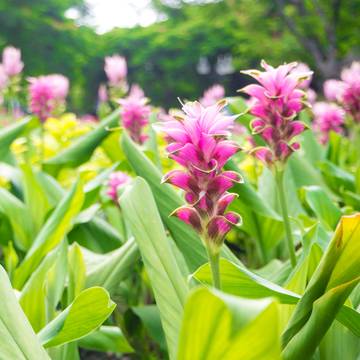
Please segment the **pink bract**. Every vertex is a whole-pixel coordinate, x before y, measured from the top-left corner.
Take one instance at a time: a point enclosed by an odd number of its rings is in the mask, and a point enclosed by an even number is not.
[[[241,90],[253,98],[250,104],[249,112],[256,117],[250,124],[254,134],[258,134],[264,139],[267,144],[267,149],[255,149],[254,152],[256,156],[270,166],[275,162],[285,162],[291,153],[299,148],[298,142],[293,142],[293,138],[303,132],[306,128],[305,124],[299,121],[293,121],[304,106],[305,93],[301,89],[301,84],[312,75],[311,71],[300,72],[295,70],[297,63],[285,64],[275,68],[262,61],[261,65],[266,71],[251,70],[242,72],[251,76],[257,80],[259,84],[251,84]]]
[[[112,55],[114,56],[106,57],[105,59],[105,63],[104,70],[108,78],[111,85],[116,85],[114,86],[121,84],[121,82],[125,80],[127,75],[127,66],[126,59],[123,57],[119,55]]]
[[[242,182],[242,178],[235,172],[223,170],[223,166],[240,148],[228,138],[234,125],[234,121],[237,116],[228,116],[223,113],[225,102],[206,107],[197,102],[183,104],[183,114],[175,116],[165,122],[158,124],[158,128],[165,133],[168,143],[167,150],[171,158],[184,168],[183,170],[172,170],[163,177],[163,181],[171,184],[185,191],[185,199],[188,205],[175,210],[174,214],[181,220],[189,224],[206,239],[210,239],[212,242],[220,245],[225,235],[231,229],[232,225],[240,222],[240,218],[237,214],[232,216],[226,210],[229,204],[238,196],[227,192],[236,182]]]
[[[10,77],[18,75],[22,70],[24,66],[23,62],[21,60],[21,51],[15,47],[9,46],[3,50],[2,58],[2,62],[6,75]]]
[[[113,172],[109,177],[108,183],[107,186],[107,194],[116,204],[118,200],[118,189],[119,189],[127,184],[131,179],[128,175],[120,171],[116,171],[118,172]]]
[[[313,109],[314,117],[314,124],[313,122],[314,129],[319,135],[320,141],[324,144],[328,142],[329,134],[331,130],[337,133],[343,133],[343,127],[345,116],[345,111],[340,107],[335,104],[322,102],[319,102],[314,105]]]

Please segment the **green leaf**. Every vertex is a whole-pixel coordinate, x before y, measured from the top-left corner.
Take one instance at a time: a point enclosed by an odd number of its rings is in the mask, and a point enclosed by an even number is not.
[[[222,289],[226,293],[252,299],[268,297],[272,297],[277,298],[280,303],[292,305],[297,303],[301,297],[296,293],[291,290],[286,289],[276,284],[265,279],[243,267],[232,263],[225,259],[220,259],[220,273]],[[360,313],[349,307],[343,306],[338,314],[337,318],[342,324],[348,328],[355,334],[360,334]],[[212,285],[211,272],[209,264],[205,264],[196,271],[192,276],[198,281],[207,285]],[[302,266],[299,263],[299,268]]]
[[[79,181],[77,182],[59,204],[48,219],[35,239],[35,240],[20,266],[18,268],[15,273],[14,281],[15,287],[20,289],[30,275],[38,265],[46,254],[61,242],[72,227],[72,222],[81,209],[84,197],[82,186]]]
[[[116,304],[112,302],[107,291],[100,287],[93,287],[83,291],[77,296],[72,304],[63,311],[53,320],[37,334],[41,342],[46,347],[58,346],[81,338],[89,334],[97,328],[108,318],[115,308]]]
[[[42,347],[25,315],[20,306],[17,300],[6,273],[4,269],[0,265],[0,296],[1,300],[0,315],[0,339],[1,359],[8,359],[31,360],[51,360]]]
[[[164,223],[169,230],[178,247],[183,255],[190,271],[195,271],[201,265],[208,261],[206,251],[198,235],[190,227],[174,217],[169,216],[175,209],[183,205],[184,202],[175,190],[169,185],[165,184],[161,184],[162,175],[159,170],[139,149],[125,132],[121,139],[122,147],[131,166],[134,170],[136,174],[144,178],[150,186],[154,196],[159,212]],[[226,246],[223,246],[222,251],[223,256],[234,262],[241,263],[231,252]]]
[[[108,290],[110,294],[117,289],[121,281],[130,275],[135,264],[139,257],[138,247],[134,238],[130,239],[118,249],[104,255],[97,254],[97,264],[90,269],[88,271],[86,275],[86,287],[97,286],[101,286]]]
[[[24,119],[19,121],[0,130],[0,159],[2,159],[8,154],[10,150],[10,146],[15,139],[16,139],[31,125],[33,118],[29,117],[25,117]]]
[[[79,343],[80,347],[92,350],[107,352],[122,353],[133,353],[134,351],[124,336],[119,328],[114,326],[101,326],[98,330],[88,335],[80,340]]]
[[[96,128],[75,141],[68,147],[61,151],[53,157],[45,161],[44,168],[49,173],[55,174],[63,167],[68,167],[73,168],[78,166],[87,161],[91,156],[94,151],[110,133],[107,129],[116,125],[119,120],[119,110],[117,110],[103,120],[101,122]]]
[[[260,359],[275,360],[280,360],[280,349],[277,304],[267,299],[252,301],[239,298],[216,291],[203,288],[199,288],[192,292],[186,304],[180,337],[178,356],[177,360],[230,360],[237,359],[256,360]]]
[[[336,226],[339,221],[342,214],[338,207],[333,203],[325,191],[321,187],[317,186],[308,186],[303,188],[305,199],[307,203],[315,214],[317,219],[329,230],[333,230]]]
[[[224,292],[246,298],[255,299],[269,297],[274,297],[278,298],[280,302],[288,304],[295,304],[300,297],[299,295],[283,288],[255,274],[243,267],[230,262],[225,259],[220,259],[220,267],[221,287]],[[192,276],[202,283],[209,285],[212,283],[211,270],[209,264],[205,264],[198,269]]]
[[[28,209],[37,232],[38,232],[43,224],[45,218],[47,214],[51,207],[42,186],[38,181],[30,165],[26,163],[21,165],[24,193],[24,201]]]
[[[37,332],[52,318],[49,318],[50,313],[53,315],[62,293],[65,281],[66,269],[66,263],[64,264],[64,260],[66,261],[67,244],[65,240],[63,243],[47,255],[39,266],[31,275],[21,292],[19,301],[22,308],[29,320],[33,328]],[[53,277],[55,274],[57,278],[55,282]]]
[[[76,242],[69,248],[68,255],[68,276],[67,299],[68,304],[72,302],[74,298],[78,296],[85,286],[86,267],[84,261],[82,252],[80,247]]]
[[[136,178],[132,184],[126,189],[120,199],[125,218],[138,244],[154,293],[156,302],[159,308],[162,322],[171,359],[175,358],[175,354],[177,347],[177,340],[180,327],[183,306],[188,289],[186,282],[182,275],[176,259],[172,251],[169,241],[166,236],[165,231],[152,194],[149,185],[141,178]]]
[[[360,214],[352,216],[343,216],[329,245],[304,294],[297,305],[285,331],[283,335],[284,349],[284,359],[290,359],[292,360],[301,359],[305,352],[310,356],[315,350],[321,340],[331,325],[343,304],[360,280],[359,272],[360,264]]]
[[[32,219],[31,215],[25,204],[16,197],[6,190],[0,187],[0,210],[8,219],[11,225],[14,235],[14,241],[17,247],[22,250],[26,250],[30,248],[33,238],[35,234],[35,228]]]

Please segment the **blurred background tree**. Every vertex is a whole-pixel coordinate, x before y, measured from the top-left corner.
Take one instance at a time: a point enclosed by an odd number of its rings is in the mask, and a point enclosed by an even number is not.
[[[115,53],[122,53],[129,61],[129,80],[140,84],[154,104],[168,107],[176,105],[176,97],[192,99],[198,98],[205,88],[216,82],[222,83],[226,87],[228,95],[235,95],[236,90],[244,85],[246,80],[240,75],[239,70],[258,66],[262,58],[277,65],[281,62],[299,60],[307,63],[316,71],[315,88],[325,78],[336,76],[344,63],[357,57],[359,49],[359,41],[357,20],[360,10],[360,2],[356,0],[227,0],[220,1],[200,0],[153,0],[152,5],[162,16],[163,20],[146,27],[117,28],[99,36],[91,26],[81,25],[88,14],[87,2],[83,0],[0,0],[0,49],[9,43],[22,49],[25,65],[25,74],[29,76],[57,72],[69,76],[71,83],[70,108],[81,113],[94,111],[98,84],[106,80],[103,70],[103,57]],[[77,22],[65,16],[67,9],[75,9],[79,15]]]

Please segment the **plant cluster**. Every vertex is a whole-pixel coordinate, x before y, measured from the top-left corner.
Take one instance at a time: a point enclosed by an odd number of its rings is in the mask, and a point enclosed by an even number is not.
[[[20,87],[23,65],[20,50],[10,47],[5,50],[0,75],[2,118],[0,133],[0,292],[2,303],[0,310],[0,359],[75,360],[103,352],[123,359],[236,360],[358,359],[360,351],[360,64],[356,62],[342,71],[340,80],[330,80],[324,84],[324,96],[311,89],[312,71],[304,64],[291,63],[274,67],[263,61],[261,70],[243,71],[256,81],[240,90],[249,97],[225,97],[225,90],[217,83],[195,101],[180,101],[181,109],[165,110],[152,106],[141,87],[128,81],[126,58],[116,54],[106,58],[104,71],[109,81],[98,88],[97,114],[79,117],[66,111],[66,100],[70,85],[66,76],[55,74],[28,78],[28,86]],[[22,103],[21,93],[26,93],[27,101]]]

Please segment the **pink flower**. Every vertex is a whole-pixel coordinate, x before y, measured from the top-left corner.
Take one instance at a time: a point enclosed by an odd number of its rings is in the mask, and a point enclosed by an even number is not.
[[[329,79],[324,82],[323,87],[324,96],[325,96],[327,100],[332,101],[336,101],[341,100],[344,89],[344,83],[341,81],[333,79]]]
[[[28,79],[30,83],[29,88],[30,99],[29,104],[30,110],[33,114],[37,115],[42,122],[44,121],[53,114],[54,110],[63,104],[68,91],[68,81],[66,77],[54,73],[53,75],[41,76],[37,78],[30,78]]]
[[[341,78],[344,83],[344,89],[342,94],[341,101],[343,104],[346,111],[353,117],[356,122],[360,122],[360,62],[353,62],[351,66],[343,70],[341,74]]]
[[[214,104],[225,97],[225,90],[223,86],[219,84],[215,84],[204,92],[203,97],[199,100],[202,105],[206,107]]]
[[[21,60],[21,51],[15,47],[9,46],[3,50],[2,59],[2,61],[6,75],[10,77],[17,75],[21,72],[24,66],[23,62]]]
[[[316,92],[313,89],[309,88],[306,91],[306,97],[310,105],[312,105],[316,102],[317,96]]]
[[[8,77],[5,71],[4,66],[0,64],[0,91],[6,88],[8,81]]]
[[[98,89],[98,99],[100,103],[104,103],[108,101],[108,96],[107,89],[105,84],[100,84],[99,88]]]
[[[108,78],[111,85],[115,85],[115,86],[119,85],[126,79],[127,73],[127,64],[125,58],[121,56],[117,55],[114,55],[110,57],[105,57],[105,63],[104,70]]]
[[[220,246],[224,237],[234,224],[238,224],[240,220],[239,215],[226,211],[227,207],[235,198],[236,194],[228,193],[234,182],[242,182],[241,178],[237,173],[230,171],[223,171],[223,166],[239,149],[237,145],[228,139],[230,132],[234,125],[234,121],[237,116],[226,116],[222,112],[226,102],[219,103],[205,108],[199,102],[187,103],[183,106],[183,117],[177,116],[173,119],[158,124],[158,128],[165,132],[168,143],[167,149],[170,158],[182,166],[184,170],[172,170],[164,176],[163,182],[167,182],[185,191],[185,200],[189,204],[174,211],[174,215],[184,222],[189,224],[206,239]]]
[[[131,179],[129,176],[124,173],[120,171],[116,172],[113,172],[109,177],[108,183],[107,186],[107,194],[116,204],[118,201],[118,190],[126,185]]]
[[[322,102],[317,102],[313,107],[313,112],[315,117],[313,124],[315,131],[319,133],[320,140],[323,144],[327,143],[329,136],[330,130],[338,133],[342,133],[343,131],[342,127],[344,123],[345,115],[344,110],[335,104]]]
[[[291,72],[292,73],[301,75],[303,74],[307,74],[311,72],[309,67],[307,64],[303,63],[298,63],[296,67],[295,66]],[[310,85],[312,79],[312,75],[310,75],[310,76],[304,79],[299,83],[299,87],[303,89],[308,89]]]
[[[51,82],[51,86],[53,90],[54,96],[57,100],[62,101],[67,97],[69,89],[69,82],[68,78],[60,74],[53,74],[47,76],[49,82]]]
[[[260,148],[254,150],[255,155],[262,161],[271,166],[275,162],[284,162],[300,145],[296,142],[292,142],[293,138],[303,132],[306,128],[305,124],[294,119],[302,109],[304,104],[303,100],[305,93],[300,89],[300,85],[304,80],[311,76],[312,72],[308,72],[302,73],[293,71],[297,63],[285,64],[275,68],[262,61],[261,65],[266,71],[251,70],[242,72],[255,78],[260,83],[247,86],[241,90],[255,99],[250,107],[250,113],[255,116],[251,123],[252,133],[259,134],[264,139],[268,146]]]
[[[41,76],[37,78],[29,78],[30,85],[29,86],[30,100],[29,104],[30,110],[33,114],[37,115],[43,123],[48,117],[50,117],[56,106],[54,92],[50,82],[48,80],[48,76]]]
[[[148,124],[148,120],[151,111],[150,106],[146,105],[148,101],[146,98],[142,97],[132,96],[131,95],[126,98],[118,101],[122,107],[121,112],[121,116],[123,127],[128,130],[131,137],[135,142],[139,144],[143,144],[147,139],[147,135],[142,134],[144,127]]]
[[[133,84],[130,89],[129,96],[129,97],[136,98],[140,99],[145,97],[145,95],[143,89],[137,84]]]

